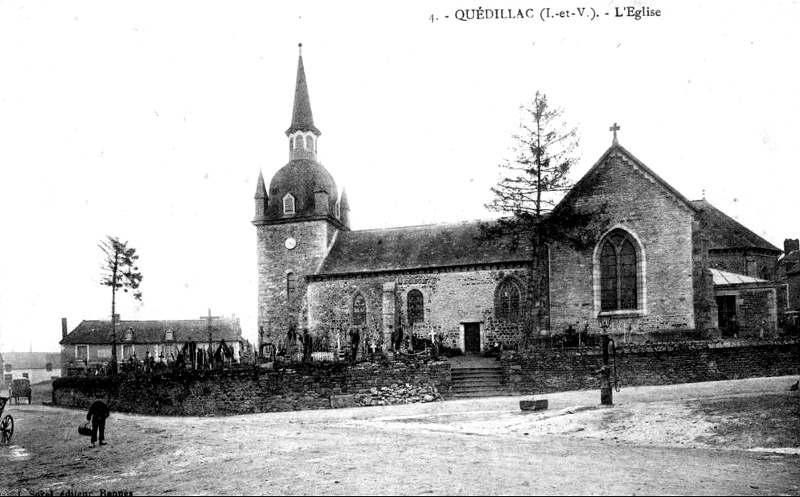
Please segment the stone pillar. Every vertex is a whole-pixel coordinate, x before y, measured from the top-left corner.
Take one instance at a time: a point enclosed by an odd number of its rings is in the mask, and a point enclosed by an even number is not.
[[[396,311],[395,300],[396,282],[389,282],[383,284],[382,307],[382,314],[383,322],[382,326],[383,342],[382,350],[386,352],[391,345],[391,339],[396,321]]]

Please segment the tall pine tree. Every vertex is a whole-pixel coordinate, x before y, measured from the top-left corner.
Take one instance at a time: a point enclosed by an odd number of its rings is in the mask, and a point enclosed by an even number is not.
[[[106,240],[102,241],[99,246],[104,254],[104,258],[101,267],[102,274],[101,281],[102,285],[111,287],[112,293],[111,311],[112,325],[112,360],[111,369],[112,373],[117,373],[117,341],[116,330],[117,326],[116,309],[116,293],[120,288],[126,293],[130,291],[135,300],[142,301],[142,292],[138,288],[143,277],[135,264],[139,257],[136,253],[136,249],[129,247],[127,242],[122,242],[116,237],[107,236]]]
[[[549,106],[546,95],[537,91],[533,102],[520,107],[521,116],[518,133],[513,134],[512,159],[506,159],[500,164],[501,178],[492,191],[496,195],[487,208],[510,215],[484,230],[488,237],[506,236],[510,233],[531,238],[533,250],[528,282],[528,302],[524,328],[526,340],[532,333],[536,334],[544,327],[549,327],[547,265],[547,252],[545,245],[552,228],[547,226],[547,218],[571,185],[568,178],[569,169],[578,161],[577,150],[579,141],[577,128],[567,126],[562,118],[563,110]]]

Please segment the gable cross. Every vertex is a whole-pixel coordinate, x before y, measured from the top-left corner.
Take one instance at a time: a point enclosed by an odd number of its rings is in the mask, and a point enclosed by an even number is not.
[[[617,135],[617,131],[621,129],[619,125],[616,122],[608,129],[613,132],[613,140],[612,144],[618,144]]]

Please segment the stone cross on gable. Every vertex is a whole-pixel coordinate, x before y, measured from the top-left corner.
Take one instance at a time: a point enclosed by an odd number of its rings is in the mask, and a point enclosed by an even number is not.
[[[621,129],[619,125],[616,122],[608,129],[613,132],[613,140],[612,144],[618,144],[617,135],[617,131]]]

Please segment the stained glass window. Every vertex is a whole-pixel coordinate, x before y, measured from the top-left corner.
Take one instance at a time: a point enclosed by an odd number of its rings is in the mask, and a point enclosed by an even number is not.
[[[360,293],[355,296],[353,301],[352,312],[352,319],[353,325],[366,325],[366,303],[364,297]]]
[[[408,320],[410,324],[424,321],[424,299],[422,294],[418,289],[414,289],[408,292],[407,306]]]
[[[635,246],[631,238],[622,231],[614,231],[601,242],[600,267],[601,311],[630,310],[637,309],[638,302],[637,295],[638,291],[637,274],[637,254]]]
[[[521,313],[521,292],[519,286],[513,278],[507,278],[499,285],[496,292],[495,313],[497,318],[504,319],[515,319],[519,317]]]

